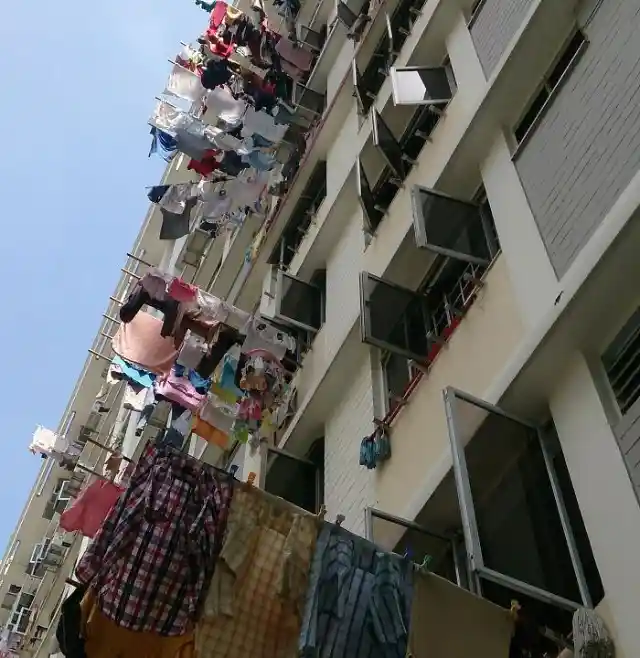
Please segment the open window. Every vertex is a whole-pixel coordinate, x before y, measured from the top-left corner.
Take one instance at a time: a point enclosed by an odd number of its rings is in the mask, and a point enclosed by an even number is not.
[[[326,31],[326,27],[319,31],[314,30],[306,26],[299,26],[298,29],[299,33],[298,38],[299,43],[307,46],[316,53],[320,53],[325,43],[327,34]]]
[[[336,7],[336,12],[337,18],[349,31],[353,26],[357,18],[357,14],[348,7],[346,3],[341,0],[337,0]]]
[[[391,67],[390,72],[394,105],[417,105],[440,106],[446,105],[452,98],[453,92],[446,68],[441,67],[410,66],[412,67]]]
[[[317,278],[318,283],[308,283],[281,270],[278,269],[275,300],[275,313],[274,320],[288,326],[292,326],[312,332],[317,332],[322,326],[324,319],[324,288],[320,285],[321,279]]]
[[[557,610],[571,611],[578,607],[591,607],[603,597],[602,586],[555,431],[541,427],[458,390],[446,388],[444,398],[453,462],[453,473],[460,509],[471,587],[477,593],[507,608],[511,599],[527,600],[534,607],[538,605],[542,615],[554,615]],[[551,620],[542,620],[553,628]]]
[[[401,182],[405,179],[407,171],[407,160],[398,141],[377,110],[373,108],[372,113],[373,143],[379,150],[394,174]]]
[[[325,95],[309,88],[300,83],[295,82],[293,86],[292,95],[292,104],[296,107],[306,110],[316,115],[320,115],[324,112],[326,101]]]
[[[267,469],[264,488],[267,492],[280,497],[312,513],[317,513],[324,501],[324,439],[318,439],[313,444],[306,457],[300,457],[286,451],[275,448],[269,448],[267,452]]]
[[[389,282],[363,271],[360,283],[361,305],[361,335],[363,342],[393,353],[402,355],[419,363],[426,363],[431,345],[438,339],[434,334],[432,315],[427,307],[427,300],[424,294],[416,292]]]
[[[416,243],[418,247],[446,256],[478,265],[488,265],[491,259],[491,236],[480,204],[457,199],[431,189],[415,185],[412,191],[412,208]]]
[[[365,511],[365,529],[366,537],[380,548],[409,558],[416,564],[425,564],[430,571],[462,587],[468,587],[464,571],[466,558],[462,537],[454,533],[445,533],[422,524],[395,516],[369,506]]]
[[[0,608],[10,610],[15,604],[21,592],[21,587],[17,585],[10,584],[8,590],[3,599],[0,605]]]
[[[384,216],[384,212],[378,208],[374,197],[362,163],[360,159],[356,162],[357,172],[357,177],[358,195],[361,206],[363,210],[364,218],[367,228],[370,232],[374,232],[377,227],[381,222]]]

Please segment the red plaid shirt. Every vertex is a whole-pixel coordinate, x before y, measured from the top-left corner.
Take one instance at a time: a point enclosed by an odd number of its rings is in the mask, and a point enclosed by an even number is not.
[[[221,548],[233,490],[232,477],[173,449],[149,445],[139,461],[128,488],[119,499],[78,564],[76,574],[81,583],[92,586],[102,613],[120,626],[133,631],[147,631],[167,636],[180,635],[191,630],[201,611],[213,574],[216,559]]]

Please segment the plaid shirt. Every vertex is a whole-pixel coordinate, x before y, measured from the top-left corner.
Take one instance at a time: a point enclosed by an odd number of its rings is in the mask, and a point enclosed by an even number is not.
[[[232,479],[219,471],[171,448],[149,445],[138,463],[128,488],[115,505],[75,569],[78,579],[95,591],[99,607],[104,615],[120,626],[133,631],[146,631],[168,636],[179,635],[190,631],[200,614],[212,577],[216,559],[220,551],[233,491]]]

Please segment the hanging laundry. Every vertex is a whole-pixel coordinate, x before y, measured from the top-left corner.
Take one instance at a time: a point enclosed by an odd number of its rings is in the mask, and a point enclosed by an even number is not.
[[[219,168],[220,160],[218,152],[214,150],[206,152],[205,156],[198,160],[191,159],[187,166],[188,170],[194,171],[204,177],[208,177]]]
[[[205,124],[198,119],[190,118],[190,120],[184,122],[176,128],[176,142],[178,150],[193,159],[198,160],[205,156],[206,153],[212,149],[213,145],[206,136],[205,131]]]
[[[169,185],[161,185],[152,187],[147,194],[148,199],[153,203],[159,203],[171,186]]]
[[[86,658],[83,617],[81,607],[81,602],[87,590],[83,587],[77,587],[65,600],[61,606],[61,612],[56,631],[56,638],[61,651],[66,658]]]
[[[243,116],[247,108],[246,103],[240,100],[235,99],[230,90],[227,86],[219,86],[208,92],[206,99],[206,104],[207,110],[203,118],[204,121],[212,123],[215,119],[219,119],[225,123],[230,129],[240,125]]]
[[[205,340],[201,337],[194,334],[188,331],[177,358],[176,363],[187,368],[196,369],[203,357],[207,354],[209,347]]]
[[[148,156],[150,156],[158,152],[165,161],[170,162],[177,152],[175,141],[171,136],[165,133],[154,126],[152,126],[150,132],[152,136],[152,140]]]
[[[144,403],[147,389],[143,387],[137,387],[131,383],[127,383],[124,391],[122,403],[124,409],[141,412],[144,407]]]
[[[198,655],[231,658],[235,656],[259,656],[263,658],[276,658],[295,655],[308,581],[308,576],[317,533],[315,517],[270,496],[255,488],[245,489],[237,486],[230,508],[227,532],[204,608],[203,617],[196,626],[196,650]]]
[[[363,438],[360,447],[360,452],[359,465],[364,466],[369,469],[374,469],[391,457],[391,449],[390,438],[387,430],[382,426],[378,426],[375,432],[368,436]]]
[[[243,331],[246,335],[245,341],[242,345],[242,352],[247,353],[259,349],[265,350],[273,355],[276,359],[280,360],[284,358],[287,350],[295,351],[296,347],[296,342],[289,334],[270,325],[265,321],[259,318],[254,317],[248,322]]]
[[[213,90],[222,85],[226,85],[233,76],[226,59],[211,59],[206,65],[201,74],[200,81],[203,88],[209,90]]]
[[[195,4],[203,9],[209,13],[213,10],[216,4],[216,2],[207,2],[204,0],[194,0]]]
[[[200,77],[195,73],[177,63],[173,67],[166,87],[163,93],[166,95],[171,95],[188,100],[193,103],[200,101],[204,98],[205,90],[200,81]]]
[[[168,373],[176,359],[178,352],[173,337],[162,337],[161,332],[164,321],[145,312],[138,312],[130,321],[121,323],[112,341],[112,348],[115,354],[127,361],[157,374]]]
[[[115,356],[111,363],[119,369],[119,379],[125,379],[143,388],[148,388],[152,386],[156,378],[156,374],[126,361],[119,356]]]
[[[473,656],[479,658],[507,657],[513,632],[513,622],[507,611],[473,594],[434,574],[418,572],[414,575],[413,592],[411,603],[411,619],[409,629],[408,656]]]
[[[194,639],[193,632],[188,632],[174,636],[167,637],[151,632],[135,632],[122,627],[109,619],[102,611],[98,600],[93,591],[89,590],[81,601],[80,607],[84,623],[82,629],[86,658],[150,658],[194,658]]]
[[[286,126],[276,124],[272,116],[263,111],[257,112],[252,108],[248,107],[243,119],[242,137],[248,137],[257,134],[274,143],[280,142],[283,138],[287,128]]]
[[[180,213],[173,213],[161,207],[162,221],[159,237],[160,240],[177,240],[189,234],[191,230],[191,214],[198,200],[196,196],[185,202],[185,209]]]
[[[113,506],[123,491],[123,489],[114,483],[103,480],[96,480],[84,490],[71,506],[62,513],[59,524],[62,529],[68,532],[78,531],[86,537],[93,538],[98,531]]]
[[[188,410],[195,411],[200,408],[206,397],[205,393],[199,392],[193,382],[190,373],[185,372],[181,366],[176,366],[168,374],[163,376],[157,380],[155,385],[156,397],[160,397],[176,403]]]
[[[365,646],[367,658],[405,658],[407,652],[414,570],[412,563],[395,554],[380,552],[372,543],[333,524],[325,523],[317,541],[310,572],[308,593],[299,644],[299,655],[305,658],[321,655],[329,655],[333,658],[347,658],[360,653]],[[415,653],[416,658],[432,654]]]
[[[195,417],[192,429],[193,432],[207,442],[217,446],[225,450],[229,447],[229,439],[228,434],[204,421],[199,417]]]
[[[200,617],[224,536],[229,508],[233,495],[233,483],[229,475],[174,450],[149,445],[144,451],[133,474],[128,488],[121,496],[76,567],[76,576],[82,584],[90,585],[95,594],[97,607],[102,615],[119,626],[132,631],[156,633],[163,636],[185,635]]]
[[[172,136],[175,136],[175,129],[183,122],[186,115],[183,111],[167,102],[160,100],[157,103],[152,116],[149,121],[150,124],[159,130]]]
[[[34,454],[40,453],[46,456],[51,456],[57,454],[63,454],[68,451],[69,445],[67,439],[48,429],[38,425],[32,437],[29,449]]]

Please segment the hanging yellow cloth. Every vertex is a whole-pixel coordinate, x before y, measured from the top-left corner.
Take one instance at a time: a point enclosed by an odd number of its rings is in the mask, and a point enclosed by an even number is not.
[[[90,589],[80,603],[85,641],[85,651],[87,658],[194,658],[194,637],[193,633],[177,636],[165,637],[147,632],[136,632],[120,627],[103,615],[96,604],[94,593]]]

